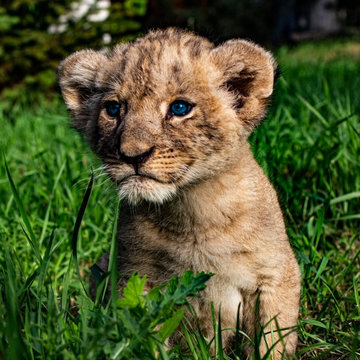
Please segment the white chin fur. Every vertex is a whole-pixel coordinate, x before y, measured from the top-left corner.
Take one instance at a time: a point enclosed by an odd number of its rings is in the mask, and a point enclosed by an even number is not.
[[[166,201],[171,199],[176,193],[176,189],[175,185],[171,184],[165,184],[157,182],[151,179],[139,179],[131,177],[123,182],[119,187],[118,192],[121,199],[126,198],[131,204],[136,205],[142,201],[146,201],[160,204]]]

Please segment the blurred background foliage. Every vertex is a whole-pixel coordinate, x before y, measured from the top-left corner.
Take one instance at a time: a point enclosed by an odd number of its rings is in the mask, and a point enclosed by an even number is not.
[[[42,96],[52,97],[56,92],[56,69],[60,61],[74,51],[84,48],[95,48],[100,49],[118,42],[130,40],[150,28],[173,26],[185,27],[207,36],[216,43],[232,37],[245,37],[273,47],[286,43],[291,43],[314,37],[333,35],[351,35],[359,33],[360,19],[360,2],[356,0],[222,0],[85,0],[2,0],[0,4],[0,94],[4,108],[21,99],[26,92],[26,98]]]
[[[141,29],[141,20],[146,12],[146,0],[104,1],[86,1],[78,2],[71,0],[2,0],[0,6],[0,92],[5,100],[19,99],[24,91],[36,94],[36,92],[51,94],[55,88],[56,80],[56,69],[60,61],[72,52],[84,48],[93,47],[98,49],[111,43],[134,38]]]

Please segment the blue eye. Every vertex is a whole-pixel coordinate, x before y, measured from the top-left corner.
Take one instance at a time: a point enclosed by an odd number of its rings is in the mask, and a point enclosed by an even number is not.
[[[193,106],[185,101],[181,100],[177,100],[170,104],[170,113],[176,116],[184,116],[190,112]]]
[[[118,102],[114,101],[110,101],[105,103],[105,107],[107,115],[111,117],[118,117],[120,113],[120,105]]]

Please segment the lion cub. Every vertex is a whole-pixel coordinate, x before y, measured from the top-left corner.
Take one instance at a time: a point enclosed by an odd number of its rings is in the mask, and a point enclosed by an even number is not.
[[[168,29],[151,32],[133,42],[119,45],[105,54],[91,50],[79,51],[65,59],[60,66],[59,77],[63,96],[72,117],[72,125],[85,136],[93,150],[103,161],[110,176],[117,185],[122,202],[118,231],[119,251],[118,257],[119,271],[126,280],[135,270],[147,275],[149,287],[165,283],[174,275],[181,275],[185,270],[215,272],[201,298],[192,299],[192,304],[197,312],[203,332],[210,338],[213,334],[210,306],[211,300],[221,313],[223,328],[236,328],[237,306],[241,303],[241,327],[251,338],[261,322],[269,333],[259,347],[262,355],[274,344],[273,356],[277,359],[294,353],[297,341],[295,326],[297,322],[299,304],[300,284],[299,268],[289,244],[275,191],[252,155],[246,138],[265,116],[266,107],[273,90],[275,62],[270,53],[249,41],[231,40],[217,46],[203,38],[182,30]],[[98,263],[105,270],[108,259],[106,255]],[[226,332],[224,342],[230,342],[232,333]]]

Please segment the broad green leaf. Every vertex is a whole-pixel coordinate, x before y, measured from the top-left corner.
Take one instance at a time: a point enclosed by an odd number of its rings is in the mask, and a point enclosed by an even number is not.
[[[202,272],[194,276],[192,271],[185,272],[180,281],[180,284],[173,295],[173,299],[176,305],[183,305],[186,300],[186,297],[191,296],[195,296],[198,292],[202,290],[206,287],[205,283],[214,275],[212,274],[206,274]]]
[[[134,308],[144,303],[144,299],[142,297],[144,289],[144,286],[146,282],[146,275],[141,279],[138,273],[134,273],[130,278],[126,286],[123,291],[123,298],[117,300],[117,306],[127,308],[129,309]]]
[[[160,301],[163,297],[162,293],[161,295],[161,290],[164,289],[165,285],[160,285],[162,286],[159,286],[152,288],[146,296],[147,299],[151,301]]]
[[[163,342],[174,332],[179,325],[184,315],[184,309],[182,308],[177,311],[174,314],[170,319],[166,320],[160,329],[158,333],[159,341]]]

